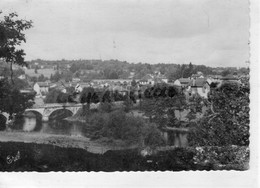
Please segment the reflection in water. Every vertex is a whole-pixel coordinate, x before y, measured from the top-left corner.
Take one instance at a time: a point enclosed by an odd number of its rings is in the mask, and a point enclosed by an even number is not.
[[[47,122],[42,122],[42,127],[40,131],[40,132],[45,133],[52,134],[65,135],[80,136],[84,135],[82,133],[83,124],[81,123],[73,122],[69,122],[65,120],[61,119],[62,120],[54,120]]]
[[[72,116],[72,114],[70,111],[61,109],[63,110],[58,110],[54,112],[50,115],[49,120],[48,122],[42,122],[42,117],[37,114],[31,112],[24,115],[24,117],[22,129],[23,131],[32,132],[32,131],[36,132],[40,132],[49,134],[66,135],[79,136],[83,136],[82,130],[83,126],[83,123],[75,122],[70,122],[66,120],[63,120],[67,117]]]

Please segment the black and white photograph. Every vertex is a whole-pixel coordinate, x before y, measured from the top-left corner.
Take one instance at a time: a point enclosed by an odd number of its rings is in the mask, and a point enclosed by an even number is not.
[[[255,126],[250,119],[252,86],[250,48],[250,0],[125,0],[121,1],[113,0],[64,0],[1,0],[0,5],[0,172],[151,172],[214,171],[230,171],[242,172],[251,170],[251,126]]]

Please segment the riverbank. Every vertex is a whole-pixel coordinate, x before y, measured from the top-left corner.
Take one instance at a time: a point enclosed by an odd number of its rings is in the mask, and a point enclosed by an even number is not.
[[[0,171],[150,171],[164,171],[168,170],[172,171],[193,170],[249,170],[249,148],[246,146],[225,146],[181,147],[168,146],[156,148],[151,148],[147,147],[142,149],[137,147],[122,146],[122,143],[113,143],[93,141],[88,138],[81,136],[74,136],[47,134],[38,132],[31,132],[29,133],[16,131],[12,132],[0,132]]]
[[[98,141],[93,141],[83,136],[65,135],[60,135],[50,134],[38,132],[30,132],[6,131],[2,131],[4,132],[0,132],[0,142],[18,142],[27,143],[46,144],[50,144],[64,148],[76,148],[83,149],[89,152],[98,154],[102,154],[108,151],[109,150],[114,150],[131,149],[135,147],[133,146],[127,147],[121,143],[117,144],[115,143],[111,144]]]
[[[195,170],[248,170],[248,156],[244,160],[239,153],[248,154],[243,151],[247,148],[236,147],[234,148],[230,147],[190,148],[183,148],[177,147],[166,148],[147,155],[142,154],[138,149],[110,150],[102,154],[92,153],[80,148],[60,147],[53,144],[42,144],[18,142],[0,142],[0,171],[36,171],[40,172],[59,171],[103,171],[107,172],[122,171],[172,171]],[[229,158],[225,151],[231,151],[232,153],[237,159]],[[222,156],[211,156],[217,154],[219,151]]]

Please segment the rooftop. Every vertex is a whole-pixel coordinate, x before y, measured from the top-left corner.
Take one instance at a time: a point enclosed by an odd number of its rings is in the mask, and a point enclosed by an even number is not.
[[[203,87],[206,82],[207,84],[207,80],[204,78],[198,78],[196,79],[191,82],[191,86],[194,87]]]

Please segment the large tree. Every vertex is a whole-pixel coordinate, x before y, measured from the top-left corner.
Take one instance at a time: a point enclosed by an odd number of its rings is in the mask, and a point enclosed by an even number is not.
[[[194,128],[190,135],[190,144],[195,145],[216,145],[220,146],[227,145],[249,145],[249,105],[249,87],[248,83],[239,84],[234,82],[225,82],[220,87],[211,90],[209,97],[209,109],[203,117],[197,121],[197,124],[195,124]]]
[[[18,19],[18,15],[15,13],[11,13],[3,17],[4,18],[0,20],[0,58],[10,65],[11,75],[11,79],[13,83],[13,77],[12,68],[13,64],[16,64],[21,66],[25,66],[27,65],[24,59],[25,54],[24,50],[19,48],[20,45],[24,42],[26,42],[24,31],[32,27],[32,21],[22,20],[24,19]],[[2,13],[1,11],[0,14]]]
[[[33,100],[35,95],[36,94],[32,92],[22,93],[19,91],[28,85],[22,80],[15,78],[14,80],[13,75],[14,75],[12,66],[15,64],[22,66],[27,65],[24,59],[25,54],[23,49],[20,49],[19,46],[24,42],[26,42],[24,31],[32,27],[32,21],[22,20],[24,19],[18,19],[18,15],[15,13],[11,13],[6,16],[0,19],[0,61],[10,65],[10,74],[4,76],[11,76],[11,81],[6,77],[0,81],[0,111],[5,112],[9,114],[11,119],[16,115],[22,114],[25,109],[30,107],[34,104]]]
[[[94,95],[95,91],[94,88],[90,87],[85,87],[81,93],[80,98],[80,103],[82,103],[83,113],[82,115],[86,115],[86,113],[88,113],[90,109],[90,104],[94,101],[94,97],[97,95]]]
[[[5,112],[9,114],[10,115],[9,119],[13,119],[14,115],[19,115],[23,113],[26,108],[30,108],[34,103],[33,101],[35,96],[35,93],[33,92],[25,93],[21,93],[19,89],[16,87],[14,87],[6,78],[2,80],[0,80],[0,112]]]

